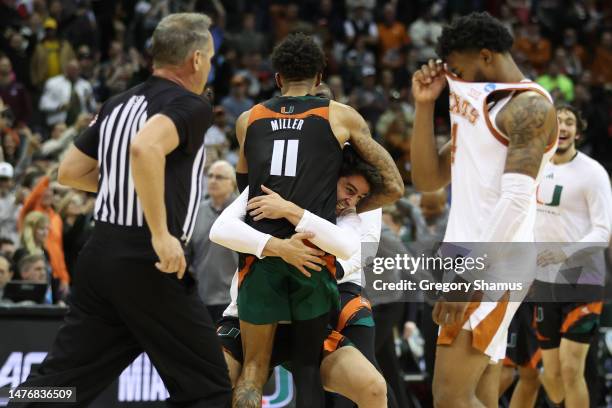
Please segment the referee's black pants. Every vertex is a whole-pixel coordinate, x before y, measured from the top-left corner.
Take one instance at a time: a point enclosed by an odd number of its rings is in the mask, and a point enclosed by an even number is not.
[[[195,283],[189,276],[180,281],[175,274],[165,274],[156,269],[150,255],[150,243],[106,225],[97,224],[90,240],[83,249],[77,262],[77,272],[70,301],[70,309],[49,353],[39,368],[22,386],[76,386],[77,406],[88,406],[143,350],[147,353],[171,395],[167,401],[171,407],[188,407],[225,408],[231,406],[231,387],[228,371],[214,327],[205,306],[198,296]],[[54,406],[50,403],[9,405],[10,406]]]

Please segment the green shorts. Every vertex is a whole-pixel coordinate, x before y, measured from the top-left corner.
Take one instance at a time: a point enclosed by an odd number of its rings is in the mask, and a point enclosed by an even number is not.
[[[330,255],[327,260],[327,267],[323,266],[320,272],[309,270],[311,277],[306,277],[296,268],[288,264],[278,257],[269,257],[258,259],[249,255],[245,259],[239,273],[238,312],[240,320],[255,324],[267,324],[285,321],[309,320],[330,312],[333,308],[337,309],[339,305],[339,296],[335,278],[335,260]]]

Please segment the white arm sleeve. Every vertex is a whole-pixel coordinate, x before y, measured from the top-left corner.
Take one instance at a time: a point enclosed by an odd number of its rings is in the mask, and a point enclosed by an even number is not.
[[[382,209],[379,208],[374,210],[369,211],[359,214],[360,221],[360,243],[358,251],[346,261],[338,259],[338,263],[342,266],[344,273],[342,281],[348,280],[350,275],[357,273],[361,273],[362,265],[362,260],[365,260],[376,255],[380,238],[382,223]],[[339,224],[344,217],[337,220]],[[362,248],[366,252],[362,254]]]
[[[246,224],[244,221],[248,199],[248,186],[220,215],[214,223],[211,229],[209,236],[210,240],[214,242],[237,252],[252,254],[260,258],[264,248],[271,236],[261,232]]]
[[[536,185],[535,180],[531,177],[523,174],[515,173],[503,173],[501,180],[501,196],[496,205],[487,222],[485,222],[479,242],[512,242],[516,234],[527,215],[530,206],[535,197]]]
[[[574,244],[564,247],[563,252],[569,257],[579,250],[585,250],[585,245],[591,246],[595,243],[600,243],[601,246],[597,245],[596,248],[606,248],[610,241],[612,230],[612,195],[610,181],[607,174],[603,168],[595,174],[593,174],[584,181],[589,184],[587,189],[586,198],[591,226],[590,230],[581,240]]]
[[[314,237],[310,241],[322,250],[327,252],[335,256],[340,259],[347,260],[358,251],[360,243],[359,238],[359,219],[357,214],[351,214],[340,218],[343,222],[336,225],[305,210],[304,214],[295,228],[296,232],[310,232],[314,233]]]

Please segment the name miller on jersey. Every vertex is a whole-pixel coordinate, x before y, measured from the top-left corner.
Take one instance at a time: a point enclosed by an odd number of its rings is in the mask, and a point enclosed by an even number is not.
[[[275,119],[270,122],[271,123],[272,131],[283,130],[285,129],[302,130],[302,128],[304,121],[303,119],[293,119],[282,118],[278,119]]]

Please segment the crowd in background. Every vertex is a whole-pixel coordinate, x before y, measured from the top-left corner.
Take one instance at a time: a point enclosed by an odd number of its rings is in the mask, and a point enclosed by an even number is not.
[[[234,195],[233,169],[238,157],[233,123],[242,112],[279,93],[269,58],[272,47],[290,32],[300,31],[314,35],[328,58],[324,76],[338,101],[352,105],[366,118],[374,138],[386,147],[394,158],[407,187],[407,197],[384,211],[385,229],[408,248],[416,242],[431,242],[441,239],[445,228],[449,200],[445,191],[420,195],[411,190],[410,141],[414,110],[410,89],[412,73],[430,58],[436,58],[435,43],[444,23],[456,15],[485,10],[502,20],[515,37],[513,54],[523,73],[549,90],[557,102],[570,102],[580,109],[589,123],[580,148],[612,172],[612,2],[600,0],[407,0],[305,0],[299,1],[261,0],[0,0],[0,298],[6,281],[19,279],[50,282],[45,302],[62,304],[69,292],[77,255],[92,230],[94,197],[62,186],[56,182],[57,164],[76,136],[87,126],[105,100],[146,79],[151,73],[150,37],[158,21],[171,12],[198,11],[211,15],[215,54],[207,92],[214,105],[214,123],[206,135],[209,196],[203,204],[202,217],[214,217]],[[438,143],[443,144],[449,139],[448,97],[439,98],[435,120]],[[215,299],[209,306],[220,306],[228,301],[225,285],[206,286],[201,296]],[[210,245],[205,234],[209,219],[200,222],[200,245]],[[235,258],[216,255],[207,259],[225,259],[223,270],[232,268]],[[211,268],[205,259],[197,259],[194,274]],[[407,318],[404,336],[411,339],[415,325]],[[209,168],[217,159],[230,163]]]

